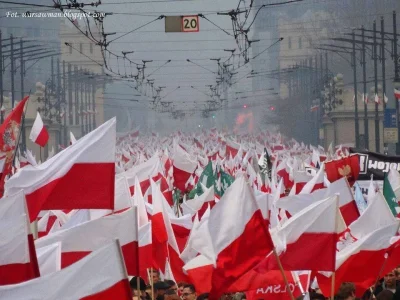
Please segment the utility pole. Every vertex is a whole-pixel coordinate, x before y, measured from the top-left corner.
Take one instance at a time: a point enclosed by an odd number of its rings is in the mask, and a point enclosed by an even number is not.
[[[364,100],[363,98],[364,104],[364,138],[365,146],[364,144],[365,149],[369,149],[369,139],[368,108],[368,104],[366,100],[368,99],[367,94],[366,63],[366,59],[365,36],[364,27],[363,25],[361,29],[362,35],[362,55],[363,75],[363,86]]]
[[[70,126],[73,125],[73,114],[72,97],[72,78],[71,74],[72,70],[72,67],[70,63],[68,63],[68,68],[67,66],[68,74],[68,123]]]
[[[86,110],[85,119],[85,133],[86,135],[89,131],[88,124],[89,117],[88,108],[88,104],[90,97],[90,87],[89,82],[85,75],[84,79],[85,81],[85,112]],[[87,74],[88,70],[87,69],[85,73]]]
[[[0,113],[1,123],[3,123],[4,114],[3,109],[4,99],[3,92],[4,94],[3,87],[3,62],[2,43],[2,33],[0,29]]]
[[[78,75],[78,67],[76,66],[74,66],[74,87],[75,95],[74,99],[75,111],[74,116],[75,114],[75,121],[74,125],[79,125],[80,123],[79,104],[79,100],[81,96],[80,97],[79,93],[81,86],[80,82],[77,80],[76,79]]]
[[[66,67],[64,59],[63,62],[63,95],[62,93],[63,98],[63,102],[62,102],[64,106],[63,111],[63,117],[64,135],[64,144],[66,147],[69,143],[68,144],[67,133],[67,107],[66,96],[67,90],[67,86]]]
[[[96,107],[95,101],[96,97],[96,79],[94,78],[92,82],[93,82],[92,99],[92,130],[96,129],[95,115]]]
[[[374,71],[375,91],[375,95],[378,95],[378,67],[377,48],[376,21],[374,21],[373,24],[373,51]],[[375,151],[379,153],[380,151],[380,141],[379,110],[379,102],[375,102]]]
[[[60,126],[59,131],[60,129],[59,136],[59,145],[63,145],[62,138],[62,128],[61,109],[61,88],[62,90],[61,84],[60,61],[61,60],[57,59],[57,100],[56,111],[57,117],[56,115],[56,120],[60,120]],[[67,147],[67,145],[64,145],[64,147]]]
[[[24,53],[23,52],[23,42],[21,38],[20,41],[20,74],[21,100],[24,98],[24,69],[25,69],[23,57]],[[22,152],[26,151],[26,139],[25,120],[25,112],[23,115],[23,118],[21,126],[21,140],[22,138],[21,144]]]
[[[385,18],[381,17],[381,50],[382,70],[382,85],[383,99],[384,111],[386,108],[385,98],[386,96],[386,70],[385,65],[386,61],[385,56],[385,36],[384,29],[385,31],[384,24],[384,19]]]
[[[356,148],[359,148],[359,124],[358,103],[358,99],[357,78],[357,69],[356,52],[355,33],[353,29],[352,36],[352,42],[353,40],[352,47],[353,48],[352,55],[353,76],[354,86],[354,95],[355,115],[355,140]]]
[[[80,115],[81,131],[81,135],[83,138],[84,134],[84,129],[83,112],[83,95],[85,86],[84,83],[83,79],[79,81],[81,81],[81,89],[80,106],[80,112],[79,110]],[[83,70],[81,66],[79,76],[82,76],[83,72]]]
[[[394,85],[396,89],[400,86],[399,65],[399,60],[397,44],[398,43],[397,30],[397,26],[396,13],[397,12],[393,11],[393,38],[394,70],[395,74],[394,79]],[[398,142],[396,146],[396,154],[399,155],[400,153],[400,119],[399,112],[400,110],[398,101],[396,100],[396,110],[398,134]]]
[[[10,38],[10,43],[11,51],[10,55],[11,63],[11,91],[12,109],[14,108],[15,100],[15,88],[14,83],[15,85],[14,78],[15,69],[14,58],[14,45],[13,36],[11,33]]]

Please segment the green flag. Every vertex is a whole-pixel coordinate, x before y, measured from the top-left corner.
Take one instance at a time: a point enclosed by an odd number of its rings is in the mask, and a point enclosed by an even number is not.
[[[384,178],[383,193],[384,196],[394,216],[397,216],[398,214],[396,208],[399,208],[399,204],[397,200],[396,196],[388,179],[387,173]]]
[[[220,197],[222,197],[228,187],[234,182],[234,178],[228,174],[221,170],[220,170],[215,183],[214,188],[215,194],[216,194]]]
[[[208,188],[209,188],[214,184],[215,180],[215,178],[213,172],[212,163],[210,160],[209,162],[203,171],[196,186],[189,194],[189,199],[193,199],[196,195],[200,195],[204,192],[201,185],[203,185]]]

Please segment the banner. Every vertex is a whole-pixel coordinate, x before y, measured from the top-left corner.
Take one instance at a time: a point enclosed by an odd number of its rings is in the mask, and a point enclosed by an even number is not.
[[[350,153],[358,153],[359,157],[360,170],[358,180],[370,180],[372,174],[374,180],[384,180],[384,175],[391,169],[395,169],[400,172],[400,156],[389,156],[378,153],[367,151],[360,151],[350,147]]]

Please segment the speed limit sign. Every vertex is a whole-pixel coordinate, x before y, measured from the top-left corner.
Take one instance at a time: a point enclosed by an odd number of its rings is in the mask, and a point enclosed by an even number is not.
[[[199,32],[199,17],[195,15],[191,16],[183,16],[182,19],[182,32]]]

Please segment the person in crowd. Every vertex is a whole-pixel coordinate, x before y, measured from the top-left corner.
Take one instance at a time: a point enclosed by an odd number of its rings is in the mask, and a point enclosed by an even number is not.
[[[173,280],[165,280],[164,282],[170,286],[169,290],[173,290],[177,295],[178,293],[178,286],[176,284]]]
[[[395,269],[397,276],[397,281],[400,282],[400,265],[398,267],[397,265],[396,271]]]
[[[393,300],[394,294],[389,290],[383,290],[383,291],[379,293],[376,297],[377,300]]]
[[[139,287],[138,289],[137,282],[137,278],[135,275],[130,281],[130,286],[132,291],[133,299],[138,299],[138,294],[142,300],[143,299],[146,298],[146,285],[144,280],[140,277],[139,278]]]
[[[152,282],[153,284],[159,282],[160,280],[160,272],[158,270],[154,269],[153,268],[152,272],[149,272],[149,274],[152,274]]]
[[[162,281],[157,281],[159,282],[154,283],[153,287],[154,291],[154,298],[158,300],[164,300],[164,296],[166,292],[170,287],[171,286]]]
[[[204,294],[200,294],[197,298],[197,300],[208,300],[209,298],[209,293],[202,293]]]
[[[188,284],[184,286],[182,293],[182,299],[185,300],[196,300],[197,298],[196,290],[195,289],[194,285],[190,284]]]
[[[183,291],[184,287],[185,286],[189,284],[185,282],[179,282],[178,285],[178,295],[181,296],[182,296]]]
[[[181,300],[181,299],[176,293],[174,290],[167,290],[164,296],[164,300]]]
[[[339,300],[355,300],[356,298],[355,294],[356,290],[354,283],[348,282],[344,283],[342,283],[339,289],[338,293],[336,297]]]

